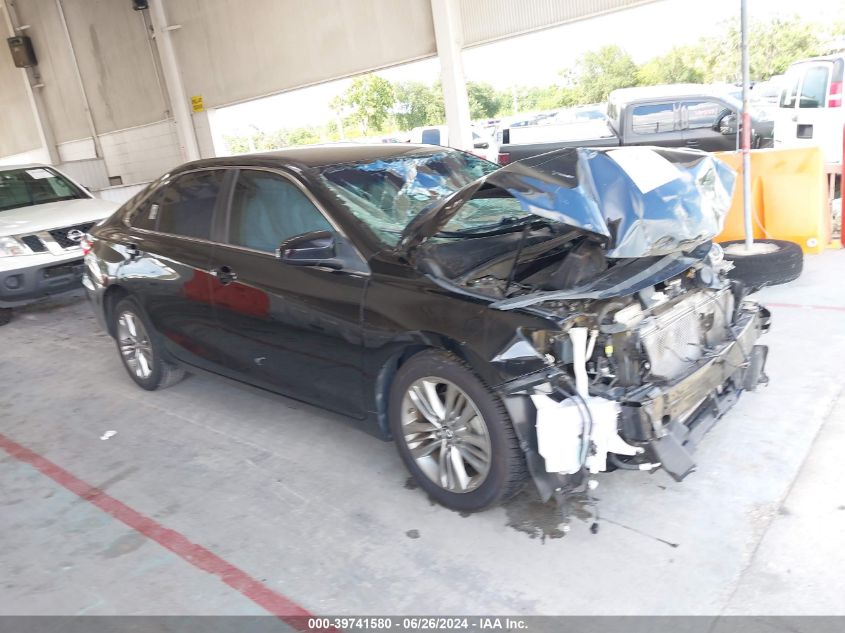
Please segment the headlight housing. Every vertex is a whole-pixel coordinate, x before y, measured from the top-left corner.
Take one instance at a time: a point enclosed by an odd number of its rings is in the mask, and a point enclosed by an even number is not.
[[[27,255],[33,254],[30,248],[13,237],[0,237],[0,257],[7,257]]]

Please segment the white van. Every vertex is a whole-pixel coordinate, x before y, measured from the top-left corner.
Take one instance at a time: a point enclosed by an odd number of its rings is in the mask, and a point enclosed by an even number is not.
[[[843,104],[843,72],[845,68],[845,52],[832,55],[802,60],[791,65],[786,73],[775,119],[774,136],[774,147],[781,148],[816,145],[822,148],[826,162],[838,163],[842,161],[845,138],[845,108]]]

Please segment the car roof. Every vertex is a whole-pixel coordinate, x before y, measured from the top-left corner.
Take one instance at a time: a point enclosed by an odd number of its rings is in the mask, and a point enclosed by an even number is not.
[[[696,96],[723,96],[727,93],[728,87],[721,88],[710,84],[668,84],[660,85],[626,88],[617,89],[611,92],[608,100],[619,104],[646,99],[653,99]]]
[[[330,165],[392,159],[403,156],[426,155],[436,151],[445,151],[451,148],[428,145],[421,145],[406,143],[375,143],[369,144],[338,143],[287,148],[271,152],[204,159],[184,164],[173,172],[200,167],[240,167],[259,166],[270,167],[293,166],[303,168],[320,167]]]
[[[809,63],[820,62],[833,62],[845,59],[845,52],[840,52],[828,55],[820,56],[809,58],[804,59],[791,63],[790,67]]]

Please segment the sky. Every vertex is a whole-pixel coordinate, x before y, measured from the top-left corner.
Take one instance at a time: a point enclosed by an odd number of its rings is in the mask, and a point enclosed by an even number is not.
[[[739,14],[740,0],[660,0],[639,7],[545,30],[496,43],[465,49],[462,56],[467,81],[486,82],[500,89],[513,85],[549,85],[557,79],[560,70],[569,66],[582,54],[608,44],[617,44],[630,53],[637,63],[641,63],[672,48],[718,32],[721,24],[732,16]],[[254,127],[264,131],[324,124],[335,117],[327,103],[347,88],[351,80],[345,79],[218,110],[214,124],[224,134],[248,134]],[[845,18],[845,0],[747,0],[751,20],[795,16],[800,6],[800,17],[811,22]],[[390,81],[418,81],[431,84],[438,79],[440,71],[438,59],[434,58],[376,72]],[[280,120],[278,112],[285,112],[284,120]]]

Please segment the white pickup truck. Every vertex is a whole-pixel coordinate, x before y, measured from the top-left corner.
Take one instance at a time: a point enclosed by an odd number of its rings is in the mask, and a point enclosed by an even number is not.
[[[11,309],[47,295],[59,293],[80,286],[83,258],[80,241],[93,225],[113,213],[119,205],[95,198],[82,186],[52,167],[43,165],[25,165],[10,167],[0,167],[0,325],[7,324],[11,317]]]

